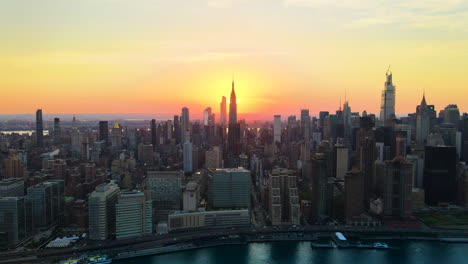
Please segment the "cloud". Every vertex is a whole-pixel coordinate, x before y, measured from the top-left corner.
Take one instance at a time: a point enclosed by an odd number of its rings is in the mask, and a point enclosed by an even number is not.
[[[282,0],[285,7],[309,8],[323,10],[328,10],[327,14],[339,17],[343,27],[367,27],[392,24],[395,25],[402,25],[417,28],[437,28],[447,30],[468,30],[468,2],[463,0],[396,0],[392,1],[376,0]]]

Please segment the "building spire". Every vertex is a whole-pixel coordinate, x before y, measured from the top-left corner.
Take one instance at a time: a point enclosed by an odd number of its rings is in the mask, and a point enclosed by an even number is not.
[[[423,92],[423,97],[421,102],[421,106],[427,106],[427,105],[425,97],[425,88]]]

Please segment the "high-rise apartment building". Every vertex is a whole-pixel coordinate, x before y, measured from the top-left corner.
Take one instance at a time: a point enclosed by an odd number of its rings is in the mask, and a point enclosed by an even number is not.
[[[333,194],[334,178],[331,177],[325,156],[325,154],[320,152],[316,152],[311,161],[312,179],[312,222],[320,222],[332,216]]]
[[[384,207],[383,214],[387,216],[391,216],[405,218],[409,218],[412,213],[412,201],[411,197],[413,186],[412,182],[413,180],[413,164],[406,161],[406,159],[402,157],[397,157],[390,161],[386,161],[384,167],[384,188],[383,199]]]
[[[298,194],[296,176],[292,170],[282,169],[273,169],[269,176],[269,211],[272,225],[300,225],[300,211],[299,198]]]
[[[344,177],[344,199],[345,215],[346,223],[350,225],[353,221],[353,218],[358,216],[364,212],[364,178],[360,170],[354,167],[349,171],[348,171]]]

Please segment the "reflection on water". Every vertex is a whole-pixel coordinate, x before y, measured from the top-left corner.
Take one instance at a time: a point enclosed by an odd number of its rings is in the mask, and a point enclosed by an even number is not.
[[[231,263],[235,264],[246,263],[297,263],[301,264],[320,263],[359,263],[366,264],[381,263],[388,264],[441,263],[445,264],[452,263],[467,263],[468,244],[456,243],[452,244],[448,243],[434,242],[410,241],[384,241],[398,249],[383,250],[369,249],[312,249],[309,242],[287,242],[265,243],[251,243],[247,245],[237,245],[223,246],[158,255],[118,261],[112,262],[117,264],[142,263],[181,263],[200,264]]]

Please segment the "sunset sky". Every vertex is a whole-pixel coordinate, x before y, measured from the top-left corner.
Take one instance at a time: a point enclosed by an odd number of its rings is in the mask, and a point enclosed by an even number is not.
[[[335,111],[346,93],[353,111],[378,112],[386,72],[390,63],[396,90],[396,112],[402,114],[414,111],[425,89],[428,104],[435,104],[438,111],[451,103],[457,104],[462,111],[468,111],[468,1],[456,0],[398,0],[392,1],[370,0],[80,0],[0,0],[0,114],[33,113],[38,107],[49,113],[177,113],[186,105],[196,117],[209,105],[218,114],[221,96],[229,97],[232,74],[235,79],[239,113],[299,114],[300,108],[309,108],[312,115],[322,110]]]

